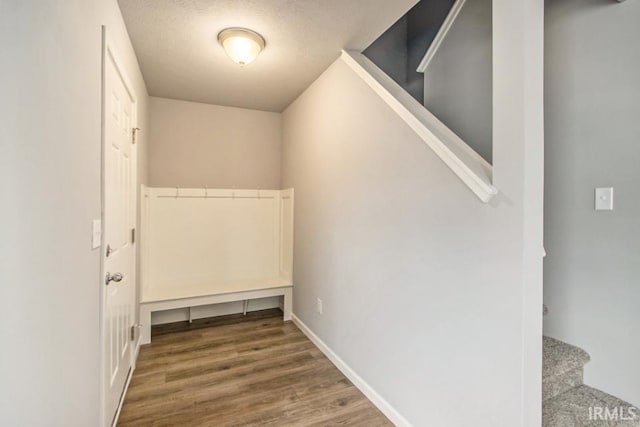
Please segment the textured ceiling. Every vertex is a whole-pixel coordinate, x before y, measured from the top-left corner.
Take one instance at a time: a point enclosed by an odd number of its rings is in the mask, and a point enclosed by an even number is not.
[[[150,94],[155,96],[214,104],[281,112],[338,57],[341,49],[363,50],[415,4],[418,0],[118,0]],[[217,33],[226,27],[246,27],[258,32],[265,37],[267,46],[255,62],[243,68],[232,62],[217,42]]]

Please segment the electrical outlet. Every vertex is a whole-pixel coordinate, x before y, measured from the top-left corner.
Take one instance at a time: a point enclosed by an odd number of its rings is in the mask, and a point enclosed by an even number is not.
[[[322,299],[318,298],[317,299],[317,313],[319,314],[323,314],[323,303]]]

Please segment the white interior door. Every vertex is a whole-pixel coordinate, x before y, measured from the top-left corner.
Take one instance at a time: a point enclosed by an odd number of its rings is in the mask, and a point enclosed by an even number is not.
[[[130,335],[131,328],[135,322],[135,253],[132,231],[135,227],[136,209],[136,166],[133,130],[136,113],[136,102],[109,44],[105,37],[104,61],[103,164],[104,201],[103,216],[104,231],[103,236],[103,315],[104,425],[108,426],[112,424],[132,366],[132,341]]]

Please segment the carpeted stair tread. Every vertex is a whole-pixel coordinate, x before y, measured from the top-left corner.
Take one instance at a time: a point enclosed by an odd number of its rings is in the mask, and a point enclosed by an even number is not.
[[[569,372],[574,370],[583,368],[585,364],[590,361],[590,357],[587,352],[579,348],[547,336],[543,337],[543,380]]]
[[[585,385],[580,385],[557,396],[543,403],[543,427],[640,427],[640,411],[632,405],[620,399]]]

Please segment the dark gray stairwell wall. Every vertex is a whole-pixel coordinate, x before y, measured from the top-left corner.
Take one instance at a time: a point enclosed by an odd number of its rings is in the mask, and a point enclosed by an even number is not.
[[[492,93],[492,0],[467,0],[457,18],[424,74],[424,105],[486,160],[492,162],[493,100]]]
[[[366,49],[363,53],[397,83],[406,88],[407,76],[407,56],[408,52],[407,45],[407,27],[408,21],[407,14],[401,18]]]
[[[383,34],[362,53],[364,54],[422,104],[424,100],[424,81],[423,74],[416,71],[418,66],[447,16],[455,0],[422,0]]]

